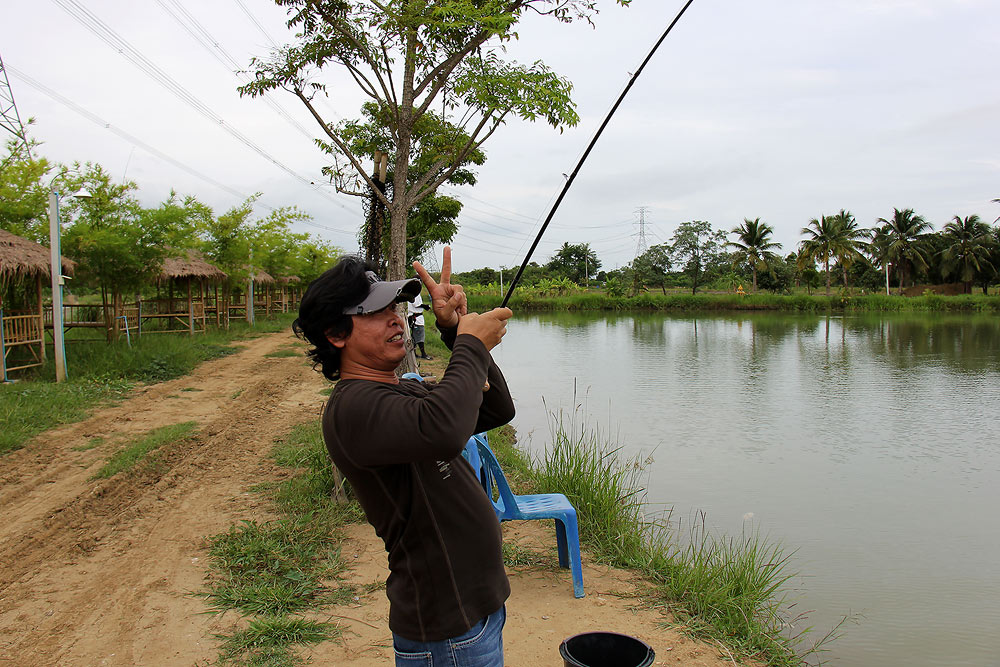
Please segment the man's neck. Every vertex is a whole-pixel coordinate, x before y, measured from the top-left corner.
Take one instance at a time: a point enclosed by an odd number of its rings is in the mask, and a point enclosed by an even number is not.
[[[394,369],[387,370],[383,369],[372,368],[358,364],[350,360],[342,358],[341,362],[340,375],[341,379],[357,379],[388,383],[389,384],[398,384],[399,380],[395,374]]]

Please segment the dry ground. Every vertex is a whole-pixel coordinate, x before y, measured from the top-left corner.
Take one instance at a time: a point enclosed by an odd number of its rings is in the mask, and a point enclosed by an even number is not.
[[[299,358],[265,356],[294,343],[289,333],[251,339],[238,354],[204,363],[189,376],[139,389],[120,405],[99,410],[88,420],[44,433],[26,447],[0,460],[0,665],[31,667],[118,665],[206,666],[215,662],[218,646],[212,635],[230,629],[237,617],[207,614],[202,600],[189,594],[201,588],[206,570],[206,538],[243,519],[270,519],[267,502],[249,488],[280,476],[268,457],[273,441],[301,422],[318,417],[323,404],[325,381]],[[557,647],[564,637],[596,629],[624,632],[644,639],[656,650],[658,665],[714,666],[732,664],[724,648],[695,642],[662,625],[666,617],[638,601],[631,575],[585,563],[586,599],[574,600],[568,572],[541,568],[512,572],[505,643],[508,666],[561,665]],[[343,639],[322,644],[304,655],[315,665],[390,666],[392,653],[384,591],[379,590],[352,605],[328,610],[344,630]],[[165,449],[158,469],[96,481],[91,476],[123,441],[157,427],[193,420],[200,426],[195,439]],[[359,583],[385,580],[385,551],[368,525],[352,527],[344,551],[355,564],[349,576]],[[506,527],[506,537],[530,548],[549,549],[554,540],[551,529],[524,523]],[[83,449],[97,437],[105,439],[98,447]]]

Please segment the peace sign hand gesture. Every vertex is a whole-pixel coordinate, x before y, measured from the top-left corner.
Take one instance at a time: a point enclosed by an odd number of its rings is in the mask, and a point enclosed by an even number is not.
[[[413,262],[413,267],[427,289],[431,299],[433,311],[439,325],[445,328],[452,328],[457,326],[461,317],[467,313],[467,298],[461,285],[451,283],[451,250],[450,246],[444,246],[442,268],[440,279],[440,283],[436,282],[423,266],[418,262]]]

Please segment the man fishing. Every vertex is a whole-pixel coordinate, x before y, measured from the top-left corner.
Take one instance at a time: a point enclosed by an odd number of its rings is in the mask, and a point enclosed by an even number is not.
[[[367,518],[385,544],[390,572],[386,586],[396,665],[453,665],[457,667],[503,667],[502,631],[506,617],[504,604],[511,590],[502,564],[500,527],[491,503],[461,453],[470,435],[508,423],[515,413],[507,385],[489,350],[500,343],[512,312],[502,307],[483,314],[469,313],[463,287],[451,283],[451,250],[446,246],[439,283],[416,261],[413,266],[427,288],[443,343],[453,351],[443,379],[436,385],[396,377],[395,370],[405,356],[403,320],[394,308],[398,302],[411,301],[420,291],[419,279],[382,282],[360,258],[345,257],[311,284],[303,297],[294,330],[315,346],[307,353],[328,379],[337,381],[322,418],[324,438],[332,460],[347,479]]]

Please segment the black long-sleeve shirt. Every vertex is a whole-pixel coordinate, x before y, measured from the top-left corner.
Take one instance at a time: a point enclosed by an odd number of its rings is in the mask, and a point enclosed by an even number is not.
[[[441,383],[431,385],[407,379],[395,384],[353,379],[340,380],[332,393],[323,417],[324,437],[332,459],[350,483],[371,524],[385,543],[390,571],[386,586],[390,607],[390,630],[414,641],[438,641],[464,633],[485,616],[499,609],[511,592],[502,561],[500,527],[491,503],[461,453],[470,435],[508,423],[515,413],[505,380],[482,342],[470,335],[457,336],[454,329],[442,331],[442,339],[454,351]],[[491,389],[481,390],[487,378]]]

